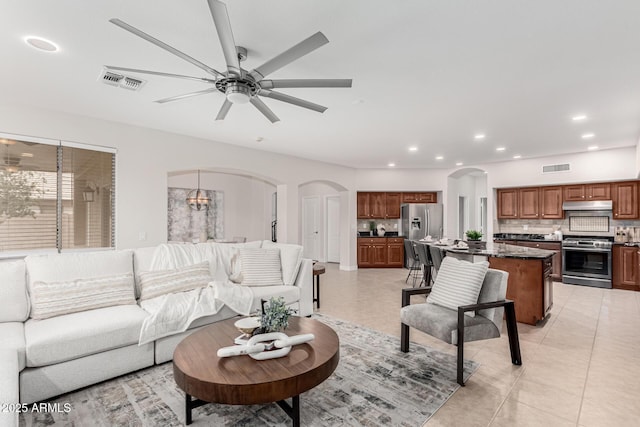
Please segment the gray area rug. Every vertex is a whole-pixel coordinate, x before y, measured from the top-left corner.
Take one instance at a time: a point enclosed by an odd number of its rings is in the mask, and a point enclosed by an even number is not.
[[[420,426],[432,416],[460,386],[456,382],[456,357],[412,342],[409,354],[399,351],[399,339],[351,323],[320,315],[313,316],[331,327],[339,334],[341,359],[335,373],[321,385],[301,395],[301,425],[306,426]],[[72,425],[80,426],[184,426],[184,395],[173,380],[171,362],[139,371],[58,397],[50,402],[61,404],[70,403],[72,408],[68,413],[27,413],[20,416],[20,426]],[[244,406],[209,404],[193,410],[193,426],[291,426],[291,421],[276,404]],[[467,360],[465,364],[465,381],[478,367],[478,363]]]

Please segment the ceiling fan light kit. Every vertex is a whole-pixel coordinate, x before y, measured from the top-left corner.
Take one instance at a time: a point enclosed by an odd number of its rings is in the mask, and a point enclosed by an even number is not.
[[[328,43],[328,39],[319,31],[251,71],[241,68],[240,63],[247,58],[247,48],[236,46],[233,36],[226,5],[218,0],[208,0],[209,7],[223,52],[227,68],[227,72],[220,72],[115,17],[109,21],[115,25],[175,55],[214,76],[215,79],[188,76],[155,71],[111,66],[106,66],[108,70],[131,72],[176,78],[196,80],[209,84],[214,84],[215,88],[207,89],[162,99],[155,102],[162,103],[169,102],[217,91],[225,95],[226,98],[215,120],[223,120],[233,104],[245,104],[250,103],[264,115],[272,124],[280,120],[260,98],[266,97],[322,113],[327,109],[326,107],[279,92],[273,91],[274,88],[344,88],[352,86],[352,79],[303,79],[265,80],[265,77]]]

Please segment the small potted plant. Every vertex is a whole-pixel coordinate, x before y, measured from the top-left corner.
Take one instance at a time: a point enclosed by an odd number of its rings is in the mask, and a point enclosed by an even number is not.
[[[266,304],[263,300],[263,312],[261,318],[261,327],[255,330],[258,333],[283,332],[288,326],[288,322],[290,315],[295,313],[295,311],[287,306],[283,297],[277,297],[279,298],[272,297]]]
[[[376,231],[376,225],[374,221],[371,221],[369,222],[370,236],[374,236],[374,232]]]
[[[486,242],[481,241],[482,236],[482,232],[475,230],[466,230],[465,234],[467,238],[467,244],[470,249],[486,249]]]

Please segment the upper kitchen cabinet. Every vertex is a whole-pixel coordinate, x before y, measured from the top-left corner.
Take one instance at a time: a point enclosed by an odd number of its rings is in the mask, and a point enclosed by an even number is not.
[[[437,192],[420,192],[416,193],[410,192],[402,192],[402,203],[437,203]]]
[[[397,192],[392,192],[388,193],[382,192],[357,192],[357,219],[389,219],[400,218],[400,209],[401,193]]]
[[[627,182],[611,183],[611,198],[613,202],[613,219],[638,219],[639,214],[638,207],[638,181],[629,181]]]
[[[562,219],[564,215],[562,207],[563,195],[563,187],[559,186],[549,186],[547,187],[540,187],[540,191],[539,195],[540,201],[540,219]]]
[[[533,188],[522,188],[518,190],[518,199],[519,201],[518,206],[519,218],[526,219],[537,219],[540,217],[539,206],[539,190],[538,186]]]
[[[498,219],[518,219],[518,189],[497,189]]]
[[[597,183],[593,184],[588,184],[568,185],[564,186],[563,197],[565,201],[588,201],[611,200],[611,184],[607,183]]]

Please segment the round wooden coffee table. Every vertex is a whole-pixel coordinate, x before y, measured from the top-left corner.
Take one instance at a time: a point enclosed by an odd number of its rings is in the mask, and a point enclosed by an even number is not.
[[[186,425],[192,422],[191,410],[208,403],[233,404],[241,405],[262,404],[275,402],[292,418],[294,426],[300,426],[300,412],[299,395],[321,383],[332,374],[339,362],[339,340],[337,334],[330,327],[316,320],[292,316],[285,332],[289,336],[311,333],[316,337],[313,341],[292,347],[288,355],[280,358],[260,361],[254,359],[247,355],[224,358],[217,357],[217,349],[235,344],[233,340],[241,334],[233,325],[238,317],[215,323],[190,335],[178,344],[173,354],[173,370],[176,383],[186,394]],[[292,405],[284,400],[292,397]]]

